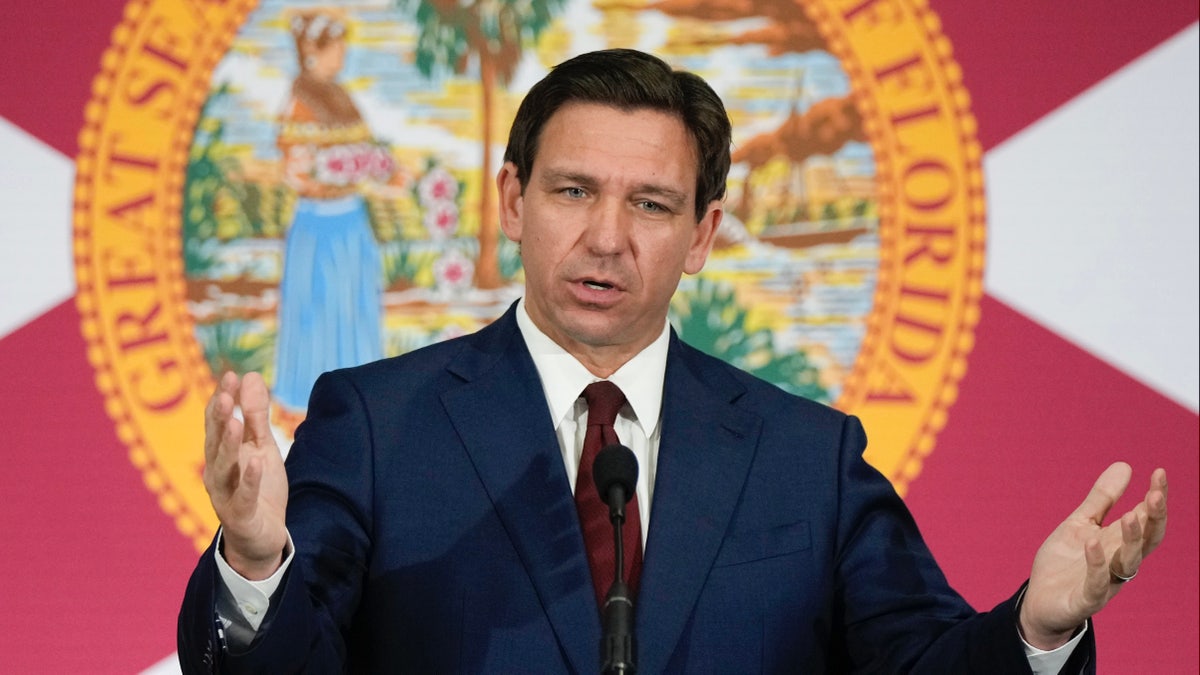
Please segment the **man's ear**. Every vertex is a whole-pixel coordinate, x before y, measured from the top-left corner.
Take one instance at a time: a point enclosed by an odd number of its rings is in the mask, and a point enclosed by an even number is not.
[[[715,237],[723,217],[723,205],[721,201],[715,200],[709,204],[704,216],[696,225],[691,244],[684,265],[684,271],[688,274],[696,274],[701,271],[715,242]]]
[[[499,200],[500,226],[505,235],[513,242],[520,243],[522,234],[522,209],[523,203],[522,190],[517,173],[517,167],[511,162],[505,162],[496,177],[496,183]]]

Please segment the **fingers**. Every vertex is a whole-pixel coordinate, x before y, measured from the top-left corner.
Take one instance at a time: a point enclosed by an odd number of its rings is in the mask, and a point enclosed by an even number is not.
[[[1130,512],[1122,516],[1119,525],[1122,536],[1122,543],[1113,556],[1109,568],[1112,573],[1114,583],[1118,583],[1135,575],[1141,563],[1143,546],[1142,537],[1143,529],[1140,521],[1135,512]]]
[[[226,372],[220,379],[206,406],[205,413],[205,460],[207,465],[214,462],[227,425],[232,417],[238,388],[238,379],[235,373]]]
[[[1160,468],[1155,470],[1151,477],[1151,486],[1143,502],[1146,514],[1145,521],[1145,530],[1142,537],[1142,557],[1148,556],[1160,544],[1164,537],[1167,518],[1167,490],[1166,473],[1164,469]]]
[[[233,515],[239,520],[251,517],[257,506],[263,471],[263,463],[261,457],[251,457],[246,461],[244,471],[241,476],[239,489],[234,492],[232,501]]]
[[[1161,466],[1154,471],[1151,478],[1152,488],[1157,487],[1162,494],[1164,498],[1167,496],[1168,486],[1166,472]]]
[[[1132,473],[1131,467],[1123,462],[1116,462],[1108,467],[1100,476],[1095,483],[1087,496],[1073,515],[1093,522],[1098,526],[1102,525],[1105,517],[1108,512],[1124,492],[1130,481]]]
[[[1166,514],[1166,480],[1165,471],[1160,468],[1152,474],[1151,485],[1144,500],[1132,510],[1126,513],[1111,527],[1120,529],[1120,544],[1113,553],[1109,566],[1114,584],[1122,583],[1136,575],[1143,561],[1161,542],[1165,534]]]
[[[220,499],[222,495],[234,489],[239,479],[237,463],[242,423],[234,416],[235,403],[240,384],[237,375],[227,371],[219,381],[206,409],[205,426],[205,459],[204,476],[206,488],[214,499]]]
[[[205,410],[205,461],[203,480],[214,510],[225,532],[225,554],[232,565],[236,559],[242,567],[237,570],[249,578],[264,579],[278,566],[278,555],[286,538],[284,519],[287,497],[286,479],[281,456],[269,424],[269,393],[261,375],[251,372],[239,379],[235,373],[226,373],[221,378]],[[270,558],[273,564],[259,565]],[[241,416],[234,414],[240,406]]]
[[[1084,594],[1089,604],[1095,607],[1102,606],[1108,597],[1111,578],[1108,566],[1108,558],[1105,552],[1104,547],[1099,538],[1092,538],[1085,542],[1084,550],[1086,565],[1086,572],[1084,586]]]
[[[253,443],[259,447],[275,447],[275,442],[269,425],[269,393],[261,375],[252,371],[244,376],[240,392],[240,404],[242,409],[244,422],[243,441]]]
[[[205,410],[205,482],[211,496],[218,501],[233,497],[239,500],[247,498],[238,488],[246,482],[244,447],[279,453],[269,424],[269,392],[260,374],[252,372],[239,379],[235,373],[226,372],[221,378]],[[235,416],[235,408],[240,407],[242,412],[241,419]],[[248,498],[257,499],[256,488]]]

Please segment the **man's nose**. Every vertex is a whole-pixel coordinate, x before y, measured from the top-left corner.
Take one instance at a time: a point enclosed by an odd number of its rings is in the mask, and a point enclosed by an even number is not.
[[[631,216],[626,205],[621,200],[605,199],[596,203],[585,233],[585,241],[590,251],[599,255],[615,255],[623,251],[628,245],[631,221]]]

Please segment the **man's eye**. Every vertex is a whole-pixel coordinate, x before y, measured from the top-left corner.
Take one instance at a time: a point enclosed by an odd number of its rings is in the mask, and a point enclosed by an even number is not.
[[[656,202],[650,201],[639,201],[639,207],[643,210],[652,213],[660,213],[668,211],[664,206]]]
[[[577,199],[582,198],[586,196],[586,192],[582,188],[576,187],[569,187],[562,190],[566,196]]]

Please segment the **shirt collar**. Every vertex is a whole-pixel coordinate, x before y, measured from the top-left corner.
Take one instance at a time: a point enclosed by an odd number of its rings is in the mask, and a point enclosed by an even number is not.
[[[522,297],[516,315],[518,326],[539,374],[555,428],[572,412],[576,401],[587,385],[601,379],[592,374],[575,358],[539,329],[529,316]],[[639,424],[648,438],[652,436],[658,425],[661,410],[663,386],[669,342],[669,324],[665,319],[663,329],[658,338],[623,365],[607,379],[620,387]]]

